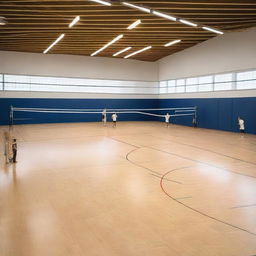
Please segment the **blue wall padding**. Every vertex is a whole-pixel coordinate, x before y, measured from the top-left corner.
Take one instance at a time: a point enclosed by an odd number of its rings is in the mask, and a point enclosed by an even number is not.
[[[1,114],[0,115],[0,124],[5,125],[9,124],[9,114],[11,106],[22,108],[48,108],[71,109],[102,109],[106,108],[117,109],[129,108],[133,109],[154,108],[158,108],[158,99],[46,99],[16,98],[2,98],[0,101]],[[101,114],[70,114],[48,113],[15,112],[14,119],[15,124],[45,123],[52,123],[75,122],[92,122],[101,120]],[[154,117],[137,114],[118,114],[118,121],[154,121],[159,119]],[[111,114],[108,115],[108,120],[111,120]]]
[[[202,98],[180,99],[51,99],[13,98],[0,98],[0,105],[1,110],[0,115],[0,124],[5,125],[9,124],[9,114],[10,106],[30,108],[55,108],[80,109],[84,108],[93,109],[115,108],[119,109],[126,108],[136,109],[159,108],[164,108],[169,107],[174,108],[198,106],[198,126],[203,128],[214,129],[229,131],[238,131],[237,118],[239,115],[245,120],[246,132],[256,134],[256,97],[250,97],[246,98]],[[15,112],[15,124],[44,123],[80,122],[101,121],[101,114],[56,114],[34,113],[19,113]],[[136,114],[119,114],[118,121],[162,121],[165,119],[154,117]],[[183,116],[185,117],[172,118],[172,122],[181,125],[192,126],[192,116]],[[110,114],[107,119],[110,120]],[[160,113],[165,115],[165,112]],[[159,114],[159,112],[154,112]]]
[[[256,133],[256,97],[250,97],[246,98],[202,98],[180,99],[159,99],[159,108],[174,107],[187,107],[198,106],[198,126],[202,128],[216,129],[220,130],[231,131],[239,131],[237,120],[238,116],[242,117],[245,122],[245,129],[247,133]],[[172,119],[174,123],[182,125],[191,126],[192,124],[192,117],[181,117]]]

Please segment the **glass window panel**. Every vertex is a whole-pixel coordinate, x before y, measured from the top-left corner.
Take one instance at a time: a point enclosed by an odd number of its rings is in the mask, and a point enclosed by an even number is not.
[[[224,82],[226,83],[215,83],[214,88],[215,91],[226,90],[232,90],[232,83],[228,82]]]
[[[213,91],[213,84],[212,83],[210,84],[199,84],[198,89],[199,92]]]
[[[239,82],[238,80],[237,85],[237,89],[241,90],[242,89],[256,89],[256,80],[250,80],[252,81],[247,81]]]
[[[179,93],[185,92],[185,79],[180,79],[176,80],[176,92]]]
[[[215,75],[215,80],[214,89],[215,91],[226,90],[232,90],[232,82],[231,84],[232,78],[232,73],[226,73],[228,74],[223,74]]]
[[[237,81],[246,80],[256,80],[256,71],[249,71],[247,72],[241,72],[237,73]]]
[[[176,81],[177,80],[169,80],[168,83],[168,93],[175,93]]]

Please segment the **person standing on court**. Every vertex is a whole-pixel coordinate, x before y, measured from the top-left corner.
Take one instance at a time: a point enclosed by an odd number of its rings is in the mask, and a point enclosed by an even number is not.
[[[195,116],[194,116],[192,120],[192,124],[194,128],[197,128],[197,120]]]
[[[169,127],[170,116],[168,112],[165,116],[165,119],[166,127]]]
[[[245,133],[245,127],[244,120],[242,118],[238,117],[238,121],[239,129],[241,133]]]
[[[105,108],[102,112],[102,122],[104,126],[106,126],[107,118],[107,111]]]
[[[113,127],[116,127],[117,118],[117,114],[115,113],[112,115]]]
[[[13,163],[14,163],[18,162],[16,161],[17,153],[17,144],[16,139],[13,139],[12,147],[13,159],[12,158]]]

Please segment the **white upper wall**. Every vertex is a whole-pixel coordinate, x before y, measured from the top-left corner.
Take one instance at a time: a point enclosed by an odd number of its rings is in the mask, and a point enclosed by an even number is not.
[[[13,74],[39,75],[46,76],[78,77],[85,78],[106,79],[129,80],[158,81],[158,62],[147,62],[132,60],[108,58],[64,55],[28,53],[0,51],[0,73]]]
[[[159,80],[165,80],[179,78],[191,77],[201,75],[216,73],[220,73],[228,71],[244,70],[254,68],[256,68],[256,27],[248,30],[240,32],[225,33],[225,34],[206,41],[202,43],[177,53],[164,58],[158,61],[159,65]]]

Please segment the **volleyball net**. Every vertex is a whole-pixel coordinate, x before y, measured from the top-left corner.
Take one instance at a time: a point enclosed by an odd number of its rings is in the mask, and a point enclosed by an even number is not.
[[[193,119],[197,119],[197,107],[171,108],[154,108],[132,109],[124,109],[114,108],[110,109],[106,108],[96,109],[79,109],[49,108],[22,108],[11,106],[10,111],[10,127],[16,124],[29,123],[40,123],[79,122],[96,122],[102,120],[102,115],[105,114],[108,121],[111,121],[111,115],[116,113],[118,117],[118,121],[142,121],[149,120],[164,121],[167,113],[169,114],[171,119],[170,121],[171,123],[173,118],[178,118],[183,117],[191,119],[191,123]]]

